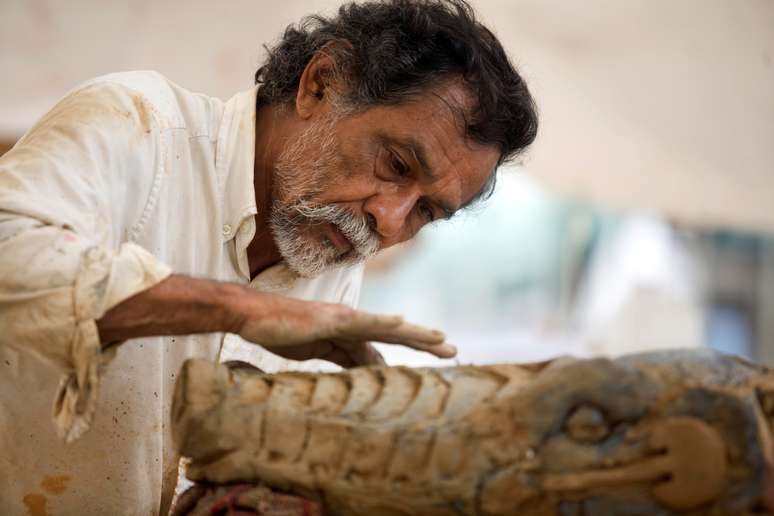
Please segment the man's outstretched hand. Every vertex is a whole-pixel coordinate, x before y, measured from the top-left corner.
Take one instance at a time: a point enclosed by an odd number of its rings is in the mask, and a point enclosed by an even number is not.
[[[300,360],[318,358],[330,361],[345,367],[385,363],[381,356],[370,343],[371,341],[402,345],[430,353],[442,358],[449,358],[456,355],[456,348],[446,343],[442,332],[406,323],[400,316],[374,314],[355,310],[344,305],[297,300],[281,296],[263,294],[259,297],[248,296],[240,310],[242,315],[237,333],[246,340],[260,344],[275,353],[290,359]]]
[[[400,316],[379,315],[355,310],[345,305],[307,301],[258,292],[245,286],[177,275],[173,275],[153,287],[127,299],[109,310],[96,322],[103,346],[133,338],[163,335],[182,335],[212,332],[226,332],[235,333],[284,357],[299,360],[319,358],[347,367],[385,363],[370,341],[402,345],[444,358],[454,357],[457,350],[446,342],[443,332],[405,323]]]

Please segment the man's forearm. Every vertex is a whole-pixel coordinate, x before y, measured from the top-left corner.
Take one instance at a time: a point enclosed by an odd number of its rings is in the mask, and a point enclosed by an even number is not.
[[[97,322],[101,342],[105,345],[110,343],[134,338],[164,335],[179,335],[215,332],[236,332],[242,319],[235,307],[239,297],[245,295],[244,287],[236,284],[193,278],[181,275],[172,275],[151,288],[127,299],[106,312]]]
[[[241,285],[173,275],[154,286],[116,305],[96,322],[103,346],[133,338],[166,335],[184,335],[200,333],[225,332],[237,334],[248,342],[256,343],[281,356],[295,360],[322,358],[346,367],[383,363],[383,358],[370,346],[369,341],[402,344],[446,358],[454,356],[457,349],[445,343],[445,336],[442,332],[405,323],[401,317],[362,312],[341,304],[304,300],[268,293],[262,293]]]

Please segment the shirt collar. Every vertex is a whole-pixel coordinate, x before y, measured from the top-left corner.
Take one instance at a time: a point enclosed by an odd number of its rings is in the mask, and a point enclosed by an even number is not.
[[[300,277],[285,264],[285,262],[281,262],[268,268],[260,273],[250,282],[250,286],[262,292],[276,292],[289,289],[293,287]]]
[[[249,278],[249,267],[247,261],[247,247],[255,233],[254,217],[257,213],[254,185],[254,172],[257,86],[232,96],[226,103],[217,136],[216,153],[216,172],[218,180],[219,190],[222,194],[222,237],[224,242],[234,239],[234,250],[236,254],[237,267],[244,276]],[[300,278],[282,262],[257,275],[250,284],[261,290],[273,291],[290,288]]]
[[[216,171],[222,206],[222,236],[224,242],[234,238],[244,218],[254,216],[257,212],[253,179],[254,169],[257,86],[232,96],[226,103],[217,136],[216,151]]]

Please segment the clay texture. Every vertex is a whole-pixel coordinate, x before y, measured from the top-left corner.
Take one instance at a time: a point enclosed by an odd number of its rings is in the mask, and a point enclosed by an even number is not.
[[[441,369],[390,367],[359,368],[340,373],[283,373],[272,375],[196,360],[186,362],[177,382],[172,411],[173,432],[180,453],[190,459],[187,476],[194,481],[220,483],[257,482],[322,501],[330,514],[383,516],[408,515],[444,516],[459,515],[737,515],[757,513],[771,461],[771,419],[774,415],[774,374],[767,369],[710,351],[678,351],[636,355],[615,359],[563,359],[532,365],[463,366]]]

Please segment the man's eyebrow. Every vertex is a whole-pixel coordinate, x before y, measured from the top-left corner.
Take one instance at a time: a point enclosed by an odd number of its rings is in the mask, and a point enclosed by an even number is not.
[[[396,138],[380,133],[379,138],[385,143],[399,147],[412,155],[419,164],[425,174],[432,180],[437,180],[437,176],[429,165],[424,145],[412,136]]]
[[[401,138],[395,138],[382,134],[378,135],[382,141],[388,144],[396,146],[411,154],[422,170],[431,180],[436,181],[438,177],[428,163],[427,156],[424,145],[412,136]],[[444,212],[444,219],[449,220],[458,210],[458,209],[440,200],[435,199],[431,202]]]
[[[413,137],[409,137],[404,141],[398,143],[406,148],[413,156],[423,170],[424,173],[432,180],[437,180],[437,176],[429,164],[427,159],[425,149],[423,145]]]

